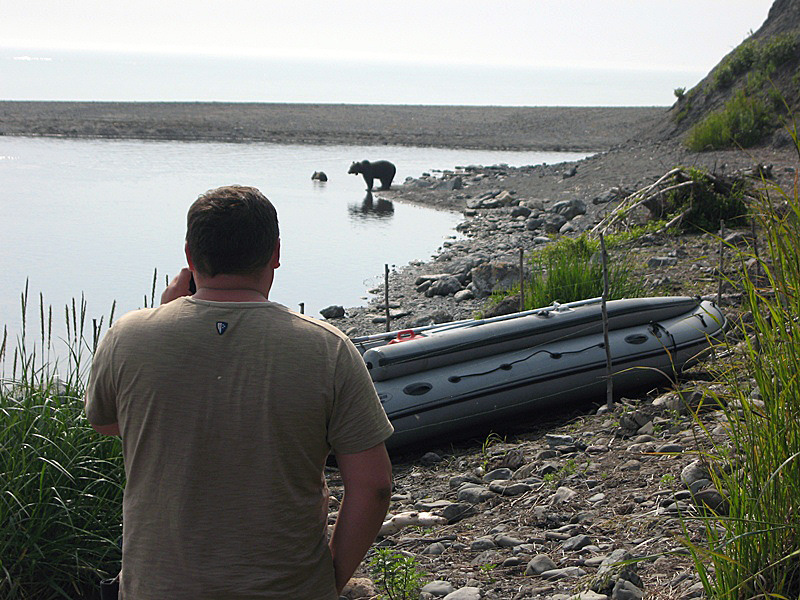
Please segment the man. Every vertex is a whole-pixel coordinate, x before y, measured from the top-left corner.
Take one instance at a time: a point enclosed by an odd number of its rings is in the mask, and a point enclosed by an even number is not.
[[[392,470],[383,442],[393,433],[359,353],[344,335],[327,324],[298,314],[267,300],[280,259],[277,215],[271,203],[255,188],[232,186],[209,191],[192,204],[187,217],[186,254],[188,265],[164,290],[161,307],[129,312],[109,330],[97,349],[85,399],[89,422],[102,434],[121,435],[127,482],[123,502],[123,558],[119,596],[125,600],[216,599],[335,600],[373,542],[388,508]],[[332,537],[327,541],[327,491],[323,471],[330,450],[335,452],[345,491]],[[190,277],[196,282],[196,292],[190,297]]]

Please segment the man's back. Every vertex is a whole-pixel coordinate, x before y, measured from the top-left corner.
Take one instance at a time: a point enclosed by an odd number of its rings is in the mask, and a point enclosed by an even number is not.
[[[86,408],[92,423],[119,422],[128,476],[125,495],[122,596],[130,599],[169,598],[336,598],[326,535],[327,499],[321,471],[330,448],[345,454],[363,451],[385,440],[392,433],[358,354],[339,331],[270,302],[212,302],[183,298],[154,309],[132,313],[118,322],[103,341],[95,359]]]

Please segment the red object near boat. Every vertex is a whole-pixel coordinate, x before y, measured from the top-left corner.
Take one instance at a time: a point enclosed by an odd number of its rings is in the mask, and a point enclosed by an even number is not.
[[[393,344],[420,339],[426,337],[425,335],[415,333],[413,329],[404,330],[398,331],[396,337],[388,342],[388,344]]]

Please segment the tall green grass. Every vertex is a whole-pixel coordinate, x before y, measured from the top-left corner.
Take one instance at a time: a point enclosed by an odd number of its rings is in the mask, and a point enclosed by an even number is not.
[[[727,419],[730,441],[718,445],[705,457],[713,468],[716,486],[728,497],[728,512],[707,516],[704,521],[705,542],[687,542],[708,597],[725,599],[756,598],[800,598],[800,252],[796,243],[800,236],[800,200],[796,186],[793,191],[766,188],[754,207],[768,247],[767,258],[761,253],[760,268],[767,281],[754,281],[743,271],[747,304],[753,316],[752,324],[742,327],[743,359],[726,374],[731,397],[719,398]],[[744,252],[742,260],[756,258],[756,253]],[[743,369],[751,385],[743,385],[741,375]]]
[[[90,357],[102,330],[102,319],[88,323],[85,300],[74,301],[65,309],[66,333],[66,360],[60,366],[52,340],[53,314],[39,296],[39,327],[37,332],[30,332],[28,314],[28,286],[21,296],[22,331],[13,350],[5,327],[0,352],[0,549],[0,598],[7,600],[46,600],[60,598],[96,598],[99,578],[118,572],[120,562],[121,512],[124,475],[119,439],[99,435],[88,424],[83,414],[84,383]]]
[[[532,275],[524,285],[525,309],[532,309],[550,305],[555,301],[563,303],[601,296],[604,287],[601,251],[599,239],[592,239],[585,234],[575,238],[561,237],[558,241],[530,254],[530,262]],[[634,275],[634,264],[620,257],[609,265],[609,279],[610,283],[608,299],[643,296],[644,286],[640,278]],[[489,302],[497,303],[509,295],[519,292],[519,284],[511,290],[495,294]],[[613,236],[609,241],[609,248],[615,244]]]

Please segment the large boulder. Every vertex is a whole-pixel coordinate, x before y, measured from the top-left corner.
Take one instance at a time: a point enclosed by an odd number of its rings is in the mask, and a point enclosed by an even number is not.
[[[451,275],[441,277],[433,282],[429,288],[425,292],[426,297],[440,296],[447,296],[452,295],[461,290],[463,286],[460,280],[456,277]]]
[[[509,262],[494,261],[477,266],[470,271],[472,281],[471,288],[476,297],[486,297],[497,291],[506,290],[519,283],[520,277],[519,266]]]
[[[568,220],[570,220],[576,216],[581,215],[586,213],[586,205],[582,200],[578,199],[559,201],[550,208],[550,212],[564,216]]]

